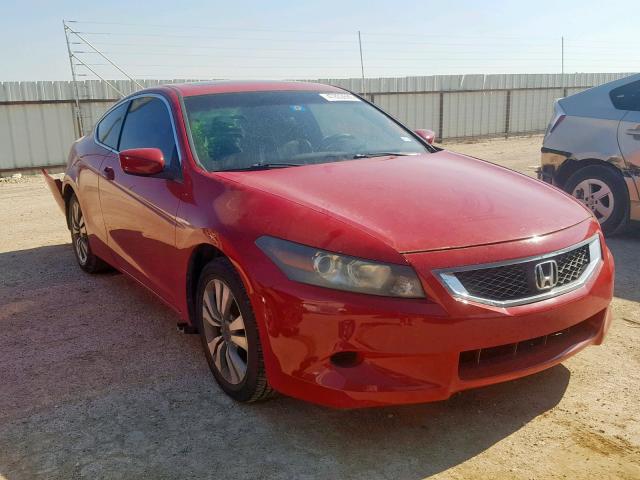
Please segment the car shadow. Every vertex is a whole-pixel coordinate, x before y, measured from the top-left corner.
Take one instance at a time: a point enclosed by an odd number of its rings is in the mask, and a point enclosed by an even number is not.
[[[339,478],[397,478],[422,479],[446,470],[474,457],[514,433],[534,418],[547,412],[559,403],[568,385],[571,372],[563,366],[558,366],[539,374],[512,382],[460,393],[445,401],[430,404],[357,410],[334,411],[300,403],[288,398],[258,406],[251,415],[266,420],[293,444],[303,444],[319,458],[332,460]]]
[[[0,476],[10,480],[33,478],[187,478],[208,478],[223,475],[238,478],[394,478],[421,479],[460,464],[486,450],[558,404],[568,385],[570,373],[563,365],[520,380],[457,394],[447,401],[422,405],[355,410],[331,410],[284,397],[253,405],[240,405],[230,400],[215,385],[202,354],[198,336],[175,333],[176,315],[124,275],[87,275],[78,269],[69,245],[57,245],[0,254],[0,385]]]

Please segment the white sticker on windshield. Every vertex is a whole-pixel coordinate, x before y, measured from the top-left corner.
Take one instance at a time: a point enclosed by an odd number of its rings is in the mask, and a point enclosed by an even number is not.
[[[411,138],[403,136],[399,137],[405,142],[410,142],[412,141]]]
[[[320,93],[319,95],[328,101],[332,102],[343,101],[354,101],[356,102],[360,100],[355,96],[351,94],[347,93]]]

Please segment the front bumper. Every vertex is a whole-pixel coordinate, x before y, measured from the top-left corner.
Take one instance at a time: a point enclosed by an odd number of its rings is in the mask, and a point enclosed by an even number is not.
[[[329,290],[291,282],[265,262],[253,276],[252,302],[261,327],[267,373],[273,387],[285,394],[323,405],[346,408],[424,402],[446,399],[455,392],[512,379],[540,371],[562,361],[588,345],[601,343],[611,321],[609,306],[612,295],[614,269],[611,254],[603,243],[603,261],[585,284],[572,292],[532,304],[503,308],[458,301],[452,298],[430,271],[440,268],[531,256],[559,249],[588,238],[598,230],[592,222],[586,221],[573,228],[537,239],[490,246],[421,253],[406,256],[418,271],[430,300],[408,300],[377,297]],[[351,366],[339,366],[331,357],[340,352],[356,352],[358,360]],[[490,353],[488,360],[481,355],[474,366],[474,356],[480,349]],[[509,349],[520,349],[511,355],[503,355]]]

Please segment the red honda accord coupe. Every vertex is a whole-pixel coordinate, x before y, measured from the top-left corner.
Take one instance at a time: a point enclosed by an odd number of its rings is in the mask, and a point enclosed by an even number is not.
[[[221,388],[235,400],[249,402],[266,398],[276,391],[316,403],[337,407],[357,407],[433,401],[447,398],[454,392],[524,376],[555,365],[590,344],[600,344],[609,326],[614,264],[597,221],[585,207],[556,188],[490,163],[436,148],[428,131],[412,132],[372,104],[342,89],[320,84],[287,82],[216,82],[166,86],[140,91],[120,101],[101,118],[92,133],[74,143],[63,180],[46,179],[66,217],[77,262],[89,274],[111,266],[137,280],[178,313],[183,330],[199,332],[208,364]]]

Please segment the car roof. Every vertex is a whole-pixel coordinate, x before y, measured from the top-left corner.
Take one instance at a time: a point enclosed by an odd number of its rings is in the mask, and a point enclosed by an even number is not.
[[[610,92],[615,88],[640,80],[640,74],[635,74],[629,76],[590,88],[558,100],[558,102],[567,115],[588,117],[613,120],[620,120],[626,113],[626,111],[615,108],[610,98]]]
[[[265,91],[312,91],[335,92],[342,92],[343,90],[339,88],[325,84],[309,82],[289,81],[269,81],[265,80],[257,81],[243,81],[223,80],[219,81],[214,81],[174,84],[164,86],[176,90],[184,97],[200,95],[222,93],[248,92]]]

